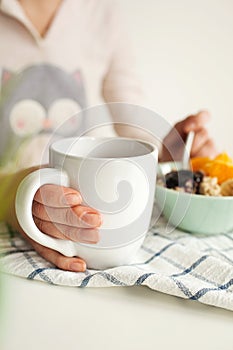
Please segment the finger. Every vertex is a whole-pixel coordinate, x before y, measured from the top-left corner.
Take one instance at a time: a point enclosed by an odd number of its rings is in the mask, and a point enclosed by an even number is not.
[[[46,221],[51,221],[60,224],[82,228],[92,228],[99,227],[102,223],[102,219],[100,213],[89,207],[84,206],[80,205],[70,208],[53,208],[45,206],[33,200],[32,211],[33,215],[39,219]]]
[[[214,142],[213,139],[209,138],[203,143],[199,145],[201,146],[195,150],[195,152],[192,151],[191,156],[192,157],[205,157],[214,158],[218,153]]]
[[[76,242],[94,244],[98,242],[100,238],[99,236],[99,232],[97,229],[79,228],[74,227],[50,222],[41,220],[35,217],[34,218],[35,223],[39,230],[46,234],[56,238],[63,239],[68,239]]]
[[[191,152],[191,156],[192,156],[199,153],[200,151],[200,150],[209,139],[209,136],[207,131],[204,127],[203,129],[199,130],[195,135],[193,143]]]
[[[76,257],[68,257],[64,256],[58,252],[46,247],[42,246],[39,244],[35,242],[33,242],[33,247],[42,257],[56,266],[61,269],[64,270],[72,271],[77,272],[84,272],[86,269],[86,264],[84,260],[80,258]]]
[[[186,118],[183,122],[183,130],[186,134],[187,133],[191,131],[195,131],[195,132],[202,128],[203,128],[204,125],[209,122],[211,117],[209,112],[207,111],[201,111],[195,115],[192,115]]]
[[[21,231],[21,233],[24,237],[31,245],[37,252],[38,254],[51,263],[57,267],[63,270],[66,270],[76,272],[84,272],[86,269],[86,264],[84,260],[80,258],[76,257],[68,257],[64,256],[58,252],[51,249],[43,246],[29,238],[25,233]]]
[[[54,207],[66,207],[73,206],[81,204],[82,200],[81,196],[79,192],[71,188],[55,185],[51,184],[47,184],[40,187],[40,188],[36,193],[34,197],[34,201],[35,200],[38,202],[47,206]]]

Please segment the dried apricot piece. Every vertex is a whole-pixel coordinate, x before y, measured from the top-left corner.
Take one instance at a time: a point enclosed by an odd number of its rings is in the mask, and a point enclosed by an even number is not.
[[[225,152],[224,152],[220,154],[215,157],[214,161],[216,160],[220,160],[225,162],[228,163],[232,163],[233,165],[233,161],[231,157]]]
[[[195,157],[197,158],[192,158],[191,161],[191,167],[193,171],[195,171],[204,170],[205,164],[209,162],[210,160],[210,158],[206,157]]]
[[[214,160],[205,164],[203,171],[204,170],[206,174],[212,177],[217,177],[218,179],[218,183],[220,184],[227,180],[231,178],[233,178],[233,164],[230,162],[226,162],[222,160]]]

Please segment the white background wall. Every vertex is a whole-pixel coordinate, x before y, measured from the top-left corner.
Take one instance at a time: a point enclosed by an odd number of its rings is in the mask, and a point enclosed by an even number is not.
[[[212,115],[212,122],[210,126],[211,133],[215,138],[219,146],[220,150],[224,149],[233,156],[233,35],[233,0],[122,0],[118,0],[126,18],[126,22],[132,38],[137,59],[138,69],[141,75],[142,81],[148,97],[149,106],[157,112],[171,121],[175,121],[202,108],[209,109]]]

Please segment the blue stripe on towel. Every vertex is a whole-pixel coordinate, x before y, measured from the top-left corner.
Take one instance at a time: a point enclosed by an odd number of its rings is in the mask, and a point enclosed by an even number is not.
[[[9,255],[17,254],[18,253],[32,252],[35,250],[33,249],[16,249],[18,250],[11,251],[0,253],[0,257],[5,257]]]
[[[124,286],[128,285],[119,280],[112,275],[108,273],[99,271],[100,272],[95,273],[84,278],[80,286],[82,288],[87,286],[89,282],[94,276],[99,275],[108,281],[115,285]]]
[[[190,300],[192,296],[192,295],[191,291],[180,281],[172,277],[171,278],[182,292],[183,292],[183,294],[189,298]]]
[[[141,285],[146,279],[152,275],[155,275],[155,273],[147,273],[142,275],[141,275],[134,284],[135,285]]]
[[[178,277],[189,273],[195,269],[197,267],[204,261],[209,257],[211,256],[208,255],[204,255],[195,262],[189,267],[187,268],[183,271],[179,273],[175,274],[174,274],[170,277]]]
[[[42,275],[40,274],[46,270],[53,269],[55,268],[49,267],[47,268],[39,268],[30,273],[27,277],[27,279],[30,279],[31,280],[35,278],[35,276],[39,274],[40,275]],[[47,279],[47,280],[48,282],[53,284],[51,280],[48,280],[49,279],[48,276],[43,275],[48,278]],[[44,280],[46,280],[45,278]]]
[[[223,284],[216,288],[204,288],[198,291],[198,292],[189,298],[192,300],[197,300],[199,299],[207,293],[211,291],[217,291],[226,290],[231,286],[233,285],[233,279],[229,280],[226,284]]]
[[[149,263],[157,257],[159,256],[172,246],[175,245],[175,242],[171,242],[173,243],[170,243],[161,249],[160,251],[156,253],[150,258],[144,262],[140,264],[147,264]]]

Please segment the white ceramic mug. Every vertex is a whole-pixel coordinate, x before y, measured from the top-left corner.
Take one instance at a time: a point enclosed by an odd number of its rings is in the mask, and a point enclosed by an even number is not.
[[[89,268],[102,269],[129,263],[142,243],[149,228],[154,199],[158,153],[156,146],[143,141],[118,137],[104,138],[80,137],[82,138],[68,138],[57,141],[50,146],[49,157],[49,168],[43,168],[28,175],[21,183],[18,189],[16,199],[16,212],[19,223],[23,229],[32,239],[45,246],[55,250],[67,256],[79,256],[85,260]],[[54,184],[71,187],[80,191],[84,204],[97,209],[103,215],[103,224],[100,228],[100,241],[96,244],[84,244],[66,240],[56,239],[41,232],[35,224],[32,215],[32,204],[35,193],[43,184]]]

